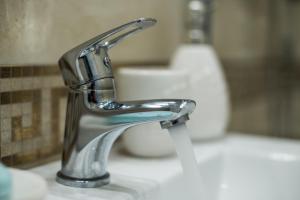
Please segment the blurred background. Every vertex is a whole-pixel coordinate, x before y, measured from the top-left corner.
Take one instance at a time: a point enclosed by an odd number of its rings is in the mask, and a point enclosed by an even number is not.
[[[102,32],[106,31],[131,20],[141,17],[152,17],[158,20],[157,26],[138,35],[133,39],[126,40],[117,48],[112,49],[111,56],[114,67],[138,65],[168,65],[170,58],[178,46],[186,41],[185,17],[186,0],[129,0],[125,1],[117,0],[81,0],[0,0],[0,121],[1,131],[0,138],[1,146],[0,153],[2,162],[8,165],[24,167],[32,166],[56,157],[60,153],[62,142],[66,101],[66,92],[57,63],[60,56],[65,52],[80,43]],[[231,107],[231,115],[228,131],[236,131],[244,133],[289,138],[300,138],[300,36],[300,0],[214,0],[210,7],[209,41],[214,47],[221,62],[230,93]]]

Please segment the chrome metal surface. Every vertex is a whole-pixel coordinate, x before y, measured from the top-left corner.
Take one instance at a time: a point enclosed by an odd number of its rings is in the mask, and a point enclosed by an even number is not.
[[[109,175],[106,169],[109,153],[114,142],[127,128],[144,123],[156,121],[166,125],[165,127],[186,121],[188,115],[195,109],[195,102],[191,100],[182,100],[176,99],[135,101],[127,102],[115,102],[115,93],[114,80],[110,71],[111,76],[107,77],[103,71],[95,70],[90,71],[90,77],[99,77],[95,79],[81,79],[79,71],[75,72],[74,70],[83,69],[95,69],[101,65],[97,65],[96,57],[91,57],[89,62],[83,62],[79,67],[64,64],[71,63],[68,56],[63,56],[59,62],[66,84],[69,88],[67,107],[65,130],[64,143],[62,159],[62,169],[57,175],[57,181],[65,185],[77,187],[96,187],[109,183]],[[77,49],[69,51],[72,53],[77,52],[76,55],[85,56],[99,52],[104,49],[103,45],[110,48],[123,38],[138,30],[153,24],[156,21],[152,19],[140,19],[133,22],[126,24],[99,36],[79,46],[83,50]],[[104,42],[101,38],[109,36],[134,24],[137,28],[121,35],[112,40]],[[99,50],[93,52],[93,48],[98,48]],[[72,59],[78,60],[76,56]],[[107,52],[104,51],[108,59]],[[108,62],[110,67],[110,61],[106,61]]]
[[[57,175],[56,181],[61,184],[73,187],[90,188],[99,187],[104,185],[109,184],[110,180],[110,176],[108,172],[101,177],[92,178],[88,179],[76,178],[68,177],[63,174],[60,172],[58,172]]]
[[[184,123],[188,120],[189,120],[189,117],[187,113],[186,115],[184,115],[174,120],[165,121],[161,121],[160,124],[162,129],[169,129],[171,127]]]
[[[186,2],[186,14],[185,25],[187,41],[191,43],[199,44],[200,43],[209,43],[210,41],[210,37],[211,17],[213,2],[213,0],[189,0],[187,1]]]

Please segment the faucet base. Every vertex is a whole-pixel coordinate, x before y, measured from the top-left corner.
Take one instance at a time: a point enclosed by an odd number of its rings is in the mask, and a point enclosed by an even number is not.
[[[65,176],[60,170],[57,174],[56,181],[59,183],[67,186],[85,188],[93,188],[98,187],[109,184],[110,180],[110,176],[108,172],[104,175],[100,177],[85,179],[76,178]]]

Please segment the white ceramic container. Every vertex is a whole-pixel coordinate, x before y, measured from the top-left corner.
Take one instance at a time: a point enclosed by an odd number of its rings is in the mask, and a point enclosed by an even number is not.
[[[195,111],[187,123],[192,140],[199,140],[215,138],[225,134],[229,118],[229,103],[227,87],[222,69],[214,50],[210,45],[200,44],[187,44],[179,47],[171,60],[170,68],[174,70],[183,69],[188,70],[188,92],[186,95],[187,98],[195,100],[197,104]]]

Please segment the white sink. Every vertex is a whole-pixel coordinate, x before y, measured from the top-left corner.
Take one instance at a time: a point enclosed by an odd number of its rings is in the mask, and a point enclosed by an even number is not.
[[[300,200],[300,192],[299,188],[300,182],[300,142],[288,140],[271,139],[233,135],[226,138],[219,149],[219,153],[204,161],[200,162],[199,167],[203,177],[206,188],[208,199],[219,200]],[[173,180],[172,185],[165,194],[167,199],[179,200],[180,199],[185,199],[185,195],[181,192],[184,187],[180,186],[180,180],[183,177],[177,177],[177,180]],[[206,153],[201,148],[196,147],[196,154]],[[208,148],[211,144],[206,144]]]
[[[300,200],[300,142],[289,140],[285,140],[245,136],[235,134],[231,134],[222,140],[195,144],[194,148],[199,165],[199,169],[204,182],[207,199],[212,200]],[[112,181],[110,185],[100,188],[88,189],[72,188],[58,184],[54,181],[56,172],[59,168],[59,162],[54,163],[31,170],[41,175],[47,179],[49,188],[49,192],[47,200],[82,199],[92,200],[97,199],[112,199],[110,200],[133,199],[166,200],[177,200],[188,199],[188,195],[183,184],[183,177],[179,162],[176,157],[160,159],[149,159],[135,158],[121,154],[115,148],[110,158],[109,169],[111,173]]]

